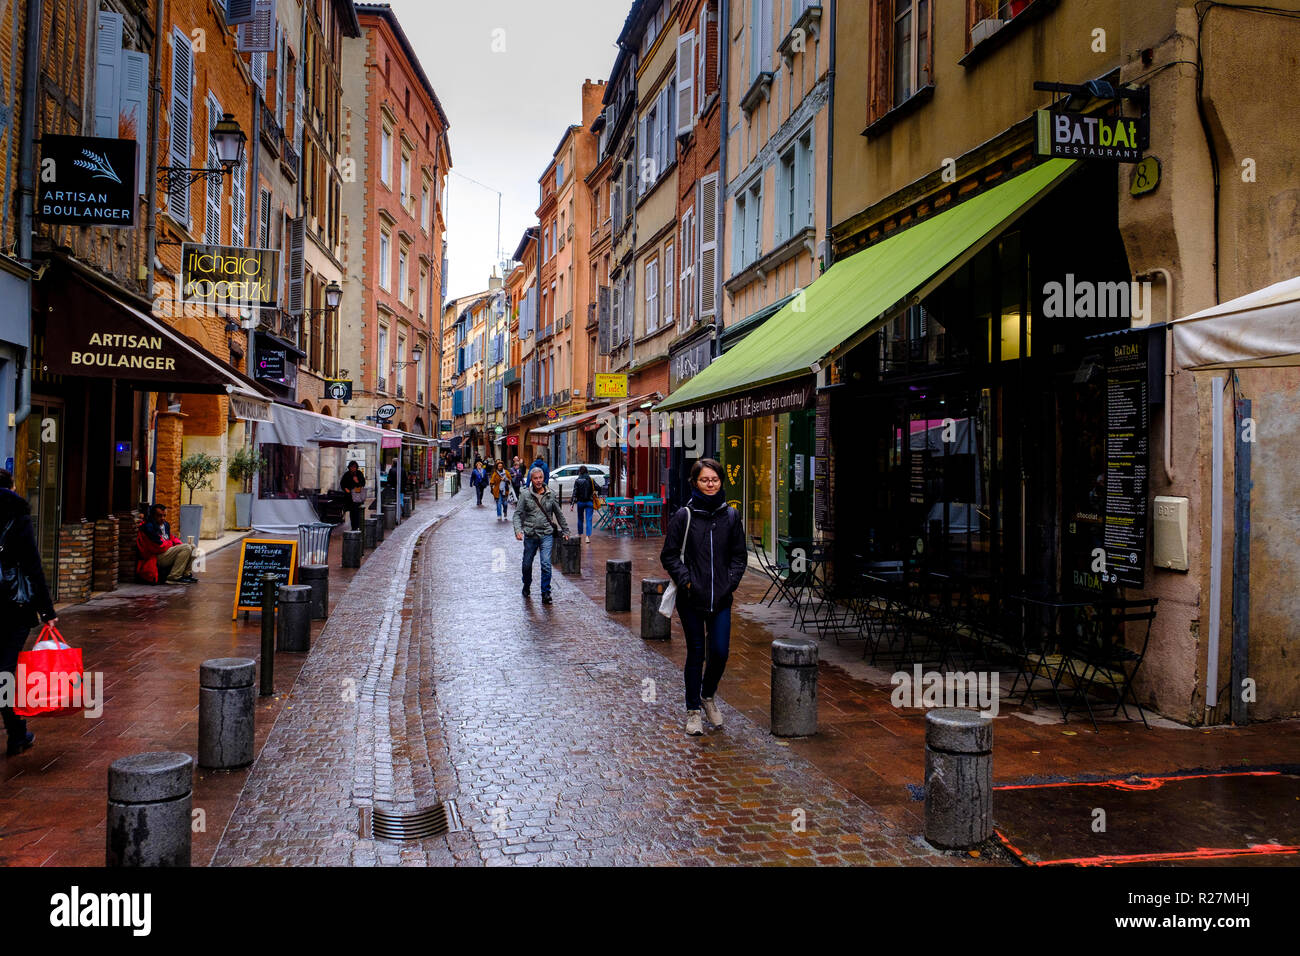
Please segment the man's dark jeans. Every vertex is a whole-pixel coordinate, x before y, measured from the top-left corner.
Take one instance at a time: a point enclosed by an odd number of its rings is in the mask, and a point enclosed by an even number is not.
[[[18,658],[25,645],[31,628],[3,622],[0,626],[0,672],[13,675],[15,691],[17,687],[17,668]],[[17,716],[11,707],[0,707],[0,714],[5,729],[11,739],[20,739],[26,730],[26,722]],[[14,606],[6,605],[4,610],[0,610],[0,615],[12,612]]]
[[[677,605],[687,644],[687,656],[684,670],[686,705],[687,710],[700,710],[702,698],[712,698],[715,694],[728,658],[731,615],[731,609],[727,608],[711,614],[693,609],[686,604],[679,593]]]
[[[530,536],[525,537],[524,542],[522,573],[522,580],[525,588],[530,588],[532,579],[532,568],[535,556],[540,551],[541,557],[541,590],[543,595],[551,593],[552,569],[553,534],[539,538]]]

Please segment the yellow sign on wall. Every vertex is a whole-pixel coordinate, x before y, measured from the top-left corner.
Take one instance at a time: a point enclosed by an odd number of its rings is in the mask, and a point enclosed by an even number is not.
[[[628,375],[624,373],[596,373],[594,385],[595,389],[595,397],[615,399],[628,397]]]

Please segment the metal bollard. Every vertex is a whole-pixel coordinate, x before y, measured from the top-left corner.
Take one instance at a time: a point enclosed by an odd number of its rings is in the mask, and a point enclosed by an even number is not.
[[[605,595],[605,606],[608,613],[626,613],[630,611],[631,595],[631,576],[632,562],[627,560],[608,559],[607,564]]]
[[[642,579],[641,584],[641,638],[649,640],[670,640],[670,619],[662,614],[659,609],[663,594],[670,582],[668,579]]]
[[[382,518],[372,516],[364,519],[363,524],[363,545],[366,550],[373,550],[382,538],[380,527],[382,523]]]
[[[408,518],[412,515],[413,500],[412,496],[408,494],[402,495],[401,506],[401,513],[403,518]]]
[[[925,837],[932,845],[942,848],[967,848],[987,840],[992,834],[992,758],[993,722],[975,711],[955,708],[931,709],[926,714],[925,783]]]
[[[191,862],[191,830],[193,761],[188,754],[169,752],[152,752],[120,758],[111,763],[108,772],[106,867],[188,867]]]
[[[363,532],[359,530],[344,532],[342,547],[342,568],[359,568],[361,565],[363,549]]]
[[[230,769],[246,766],[254,759],[254,676],[257,662],[246,658],[223,658],[204,661],[200,668],[198,751],[198,765],[203,768]]]
[[[280,585],[278,595],[278,614],[277,651],[296,652],[306,652],[310,650],[311,605],[312,589],[309,585]]]
[[[311,620],[322,620],[328,618],[329,608],[329,569],[327,565],[299,565],[297,581],[301,584],[312,588],[311,603]]]
[[[274,692],[274,655],[276,620],[277,576],[271,573],[265,573],[262,578],[261,648],[260,655],[260,696],[271,696]]]
[[[771,734],[780,737],[797,737],[815,735],[818,729],[817,692],[818,645],[815,641],[797,638],[778,638],[771,643]]]
[[[395,501],[391,501],[383,504],[383,528],[385,532],[394,530],[397,523],[397,505]]]
[[[565,574],[581,574],[581,538],[575,535],[565,539],[557,537],[557,542],[559,546],[560,570]]]

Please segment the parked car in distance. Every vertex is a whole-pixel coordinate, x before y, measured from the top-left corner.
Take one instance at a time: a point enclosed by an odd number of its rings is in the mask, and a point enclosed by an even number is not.
[[[579,476],[579,468],[584,466],[581,463],[562,466],[551,471],[548,486],[561,502],[571,500],[574,483]],[[586,467],[598,494],[608,488],[609,476],[607,466],[587,463]]]

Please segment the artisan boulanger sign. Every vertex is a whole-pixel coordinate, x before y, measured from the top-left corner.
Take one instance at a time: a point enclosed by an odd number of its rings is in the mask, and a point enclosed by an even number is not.
[[[814,381],[810,376],[798,380],[781,383],[718,399],[703,405],[706,425],[741,419],[767,416],[805,409],[813,404],[815,392]]]
[[[138,335],[105,331],[91,331],[80,349],[74,348],[70,350],[69,361],[73,371],[96,369],[115,371],[137,370],[170,372],[176,370],[176,358],[172,355],[164,354],[164,338],[160,335]]]
[[[43,135],[41,139],[42,153],[36,207],[37,218],[47,223],[87,225],[134,226],[136,199],[137,142],[132,140],[54,135]]]
[[[1148,145],[1149,121],[1147,117],[1110,117],[1044,109],[1037,111],[1037,151],[1039,155],[1075,159],[1101,159],[1125,162],[1139,162],[1142,157],[1142,150]]]
[[[278,273],[279,263],[277,250],[211,246],[185,243],[182,248],[181,298],[183,302],[206,304],[212,306],[275,307],[278,300]]]

